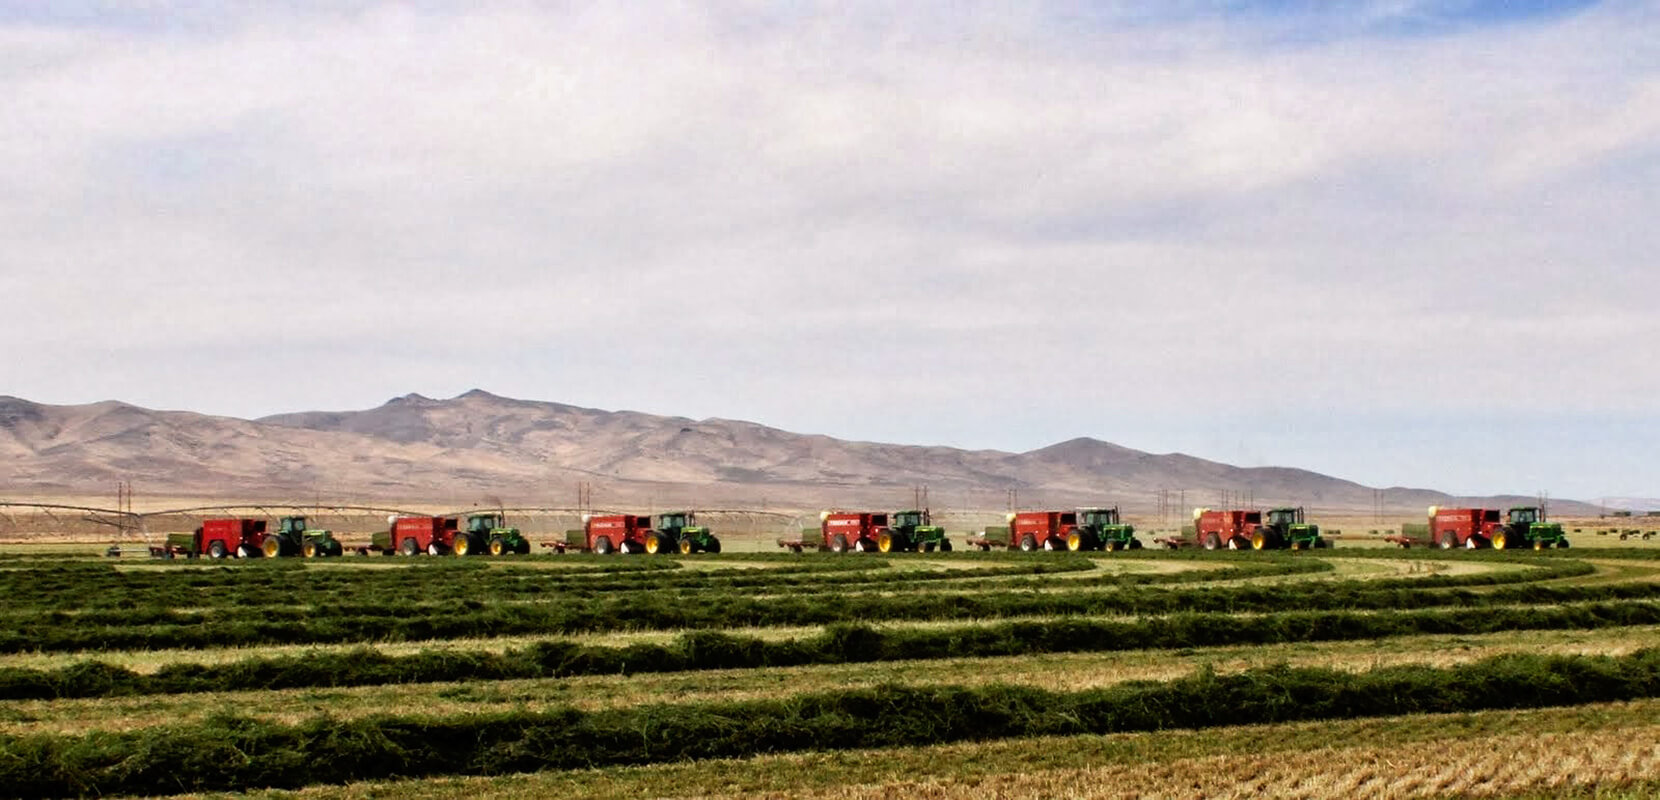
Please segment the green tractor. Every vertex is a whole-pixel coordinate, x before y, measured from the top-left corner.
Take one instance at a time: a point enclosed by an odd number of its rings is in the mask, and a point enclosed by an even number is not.
[[[1101,550],[1113,551],[1142,548],[1141,542],[1134,537],[1134,525],[1122,523],[1118,507],[1106,508],[1080,509],[1077,513],[1077,524],[1067,535],[1068,550]]]
[[[473,555],[487,553],[491,555],[516,554],[529,554],[531,545],[518,529],[507,525],[503,514],[498,512],[488,512],[468,515],[466,530],[456,532],[451,550],[458,556]]]
[[[646,553],[653,554],[676,550],[687,555],[700,552],[721,553],[721,542],[708,527],[698,526],[693,511],[663,513],[656,516],[653,531],[645,536]]]
[[[1508,510],[1506,522],[1492,533],[1490,540],[1493,549],[1515,549],[1530,546],[1537,551],[1551,547],[1568,548],[1569,544],[1561,524],[1546,521],[1545,510],[1540,507],[1516,507]]]
[[[261,544],[261,549],[266,557],[273,557],[302,555],[307,558],[323,556],[340,556],[344,552],[341,543],[335,539],[331,531],[319,529],[308,529],[306,517],[300,516],[287,516],[280,519],[277,530],[265,535]]]
[[[951,552],[952,544],[945,536],[945,528],[931,524],[931,513],[927,510],[906,510],[893,513],[887,530],[877,536],[877,549],[881,552],[933,552],[936,548],[942,552]]]
[[[1263,521],[1249,536],[1252,549],[1287,549],[1297,550],[1330,547],[1330,541],[1321,537],[1319,525],[1306,523],[1304,507],[1271,509],[1264,514]]]

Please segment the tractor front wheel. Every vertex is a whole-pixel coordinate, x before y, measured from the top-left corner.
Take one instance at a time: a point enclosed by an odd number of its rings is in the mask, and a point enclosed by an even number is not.
[[[306,558],[315,558],[318,554],[318,547],[316,543],[308,540],[302,547],[302,555]]]
[[[490,539],[488,551],[492,556],[499,556],[507,552],[505,540],[499,536],[495,536]]]
[[[678,547],[680,553],[684,555],[689,555],[696,552],[696,548],[693,541],[689,538],[684,538],[680,540]]]
[[[1547,545],[1543,539],[1534,539],[1532,545],[1535,551],[1546,549]]]
[[[1115,552],[1120,549],[1120,543],[1115,539],[1108,539],[1104,545],[1104,549],[1109,552]]]

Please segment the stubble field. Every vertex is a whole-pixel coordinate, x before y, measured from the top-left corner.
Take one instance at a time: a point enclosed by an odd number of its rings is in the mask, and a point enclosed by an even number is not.
[[[1660,779],[1660,546],[1602,538],[1599,547],[1539,553],[1406,551],[1348,546],[1305,553],[1055,553],[847,554],[732,552],[723,555],[292,559],[213,562],[106,559],[70,549],[12,548],[0,553],[0,587],[9,598],[0,627],[0,787],[19,798],[232,792],[303,797],[817,797],[832,798],[1653,796]]]

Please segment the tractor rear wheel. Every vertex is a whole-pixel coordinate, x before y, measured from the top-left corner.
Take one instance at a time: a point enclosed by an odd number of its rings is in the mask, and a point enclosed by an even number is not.
[[[848,543],[844,534],[835,534],[830,541],[830,551],[836,553],[845,553],[848,549]]]
[[[1495,532],[1491,540],[1491,546],[1497,550],[1505,550],[1511,543],[1508,533],[1502,530]]]
[[[475,544],[473,538],[469,535],[464,534],[455,536],[452,550],[455,556],[462,557],[469,555],[475,555],[479,552],[479,548]]]
[[[1269,548],[1270,540],[1266,532],[1257,529],[1250,537],[1250,547],[1254,550],[1262,550]]]
[[[312,541],[306,541],[302,547],[302,556],[308,558],[315,558],[318,554],[318,547],[316,543]]]
[[[1128,549],[1135,550],[1142,549],[1143,546],[1139,540],[1133,538],[1129,540],[1129,545]]]
[[[1086,540],[1084,535],[1075,529],[1066,534],[1066,549],[1075,552],[1086,549]]]
[[[261,548],[265,556],[274,558],[282,555],[282,541],[280,537],[268,535],[263,540],[261,544]]]
[[[891,532],[884,532],[878,535],[876,542],[878,551],[884,553],[889,553],[893,551],[897,543],[896,538]]]
[[[689,538],[682,538],[679,543],[679,551],[681,554],[688,555],[695,553],[697,549],[693,541]]]
[[[1203,549],[1212,551],[1220,549],[1222,544],[1219,534],[1214,532],[1206,534],[1202,541]]]
[[[505,540],[499,536],[492,536],[489,542],[488,552],[493,556],[499,556],[507,552]]]
[[[613,547],[609,537],[603,536],[595,538],[594,547],[594,551],[599,554],[606,555],[612,553]]]
[[[411,537],[402,540],[399,547],[399,554],[405,556],[415,556],[420,550],[415,538]]]
[[[644,551],[648,554],[658,554],[666,552],[667,548],[664,547],[662,539],[657,532],[653,531],[646,534],[644,538]]]
[[[227,550],[222,541],[213,541],[208,548],[208,555],[212,558],[217,559],[221,559],[225,558],[227,554]]]

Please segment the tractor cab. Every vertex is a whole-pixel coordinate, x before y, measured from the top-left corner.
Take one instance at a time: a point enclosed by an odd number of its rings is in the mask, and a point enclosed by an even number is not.
[[[281,518],[279,522],[278,534],[285,538],[298,542],[307,529],[307,519],[302,516],[287,516]]]
[[[1117,507],[1101,509],[1084,509],[1079,511],[1078,525],[1098,529],[1108,526],[1120,524],[1120,513]]]
[[[893,516],[893,520],[890,527],[896,529],[913,530],[918,527],[931,524],[931,514],[927,511],[908,510],[896,512]]]
[[[1303,524],[1305,520],[1305,512],[1303,508],[1281,508],[1268,511],[1266,525],[1281,529],[1288,529],[1291,525]]]
[[[695,513],[690,512],[671,512],[658,515],[656,530],[678,537],[682,530],[689,527],[696,527]]]
[[[489,536],[495,529],[506,527],[503,523],[502,515],[498,513],[483,513],[469,515],[467,531],[470,535]]]
[[[1513,525],[1531,525],[1535,523],[1544,521],[1543,510],[1535,507],[1518,507],[1509,509],[1508,514],[1508,524]]]

